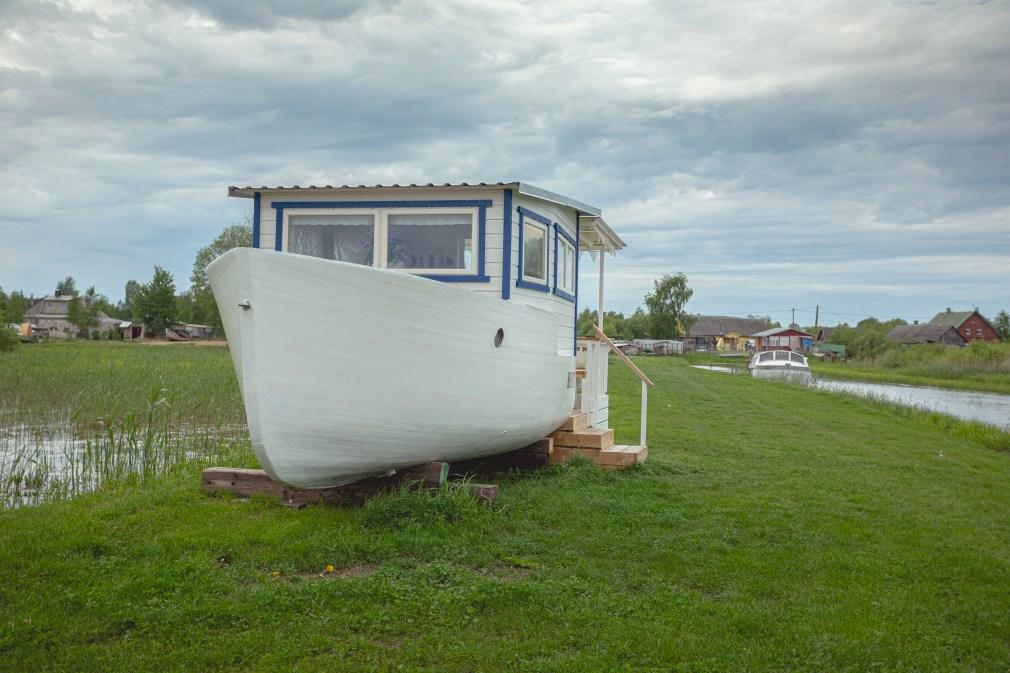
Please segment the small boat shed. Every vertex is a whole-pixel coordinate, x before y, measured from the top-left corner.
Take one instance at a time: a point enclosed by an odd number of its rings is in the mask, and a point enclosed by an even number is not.
[[[602,327],[605,253],[615,253],[626,245],[607,223],[597,207],[520,181],[491,183],[329,186],[229,187],[229,196],[253,199],[253,246],[401,270],[496,296],[505,301],[519,301],[555,313],[558,318],[558,352],[574,352],[586,376],[579,404],[589,419],[590,427],[607,428],[606,344],[596,348],[576,339],[580,260],[585,252],[598,264],[597,306]]]

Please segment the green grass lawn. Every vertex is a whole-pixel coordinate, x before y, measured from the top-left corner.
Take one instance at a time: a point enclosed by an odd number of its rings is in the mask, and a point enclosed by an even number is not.
[[[155,479],[63,502],[0,512],[0,670],[23,671],[756,671],[1007,671],[1010,665],[1010,454],[992,450],[931,417],[843,396],[699,370],[676,358],[639,358],[638,363],[657,384],[649,397],[649,463],[626,473],[604,473],[584,463],[503,482],[498,507],[486,510],[449,494],[402,494],[375,500],[361,510],[312,507],[297,512],[276,505],[202,496],[196,467],[183,467]],[[639,383],[617,362],[611,364],[612,411],[619,443],[637,442]]]

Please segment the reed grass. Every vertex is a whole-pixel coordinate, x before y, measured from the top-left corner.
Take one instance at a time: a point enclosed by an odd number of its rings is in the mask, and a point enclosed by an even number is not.
[[[248,436],[242,404],[228,352],[223,348],[197,348],[184,345],[161,348],[130,344],[72,342],[30,345],[0,357],[0,506],[12,506],[68,497],[126,479],[142,480],[157,476],[183,461],[249,457]]]

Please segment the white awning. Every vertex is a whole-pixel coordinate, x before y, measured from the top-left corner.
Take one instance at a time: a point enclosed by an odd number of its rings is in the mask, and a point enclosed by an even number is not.
[[[600,251],[613,253],[626,247],[626,243],[616,234],[601,216],[589,215],[579,215],[579,251],[595,252]]]

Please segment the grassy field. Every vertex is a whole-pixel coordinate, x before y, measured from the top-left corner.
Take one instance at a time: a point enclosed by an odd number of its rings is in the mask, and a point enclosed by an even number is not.
[[[1010,344],[1003,343],[995,344],[976,343],[967,348],[953,348],[939,345],[891,346],[874,358],[847,362],[822,362],[812,358],[811,367],[816,374],[871,381],[899,383],[1010,394]]]
[[[1010,661],[1010,455],[990,448],[948,420],[827,393],[691,369],[679,358],[641,358],[638,362],[658,384],[650,395],[649,464],[624,473],[604,473],[584,463],[503,481],[499,506],[486,510],[450,493],[391,495],[358,510],[317,507],[295,512],[269,503],[206,497],[199,491],[198,466],[182,465],[150,479],[67,500],[0,512],[0,564],[7,577],[0,587],[0,669],[23,671],[825,671],[1007,671]],[[620,364],[612,363],[611,389],[618,441],[636,441],[638,385]],[[228,369],[209,362],[191,374],[199,379]],[[209,349],[211,356],[227,361],[225,350]]]

